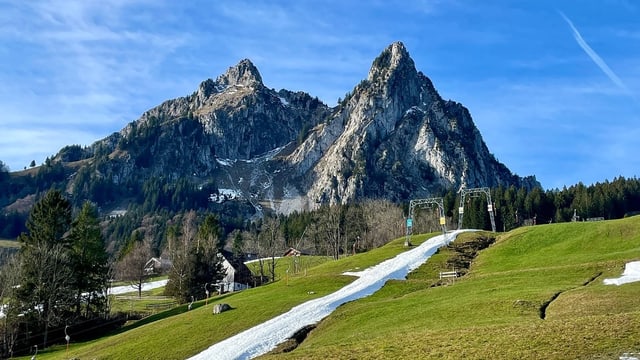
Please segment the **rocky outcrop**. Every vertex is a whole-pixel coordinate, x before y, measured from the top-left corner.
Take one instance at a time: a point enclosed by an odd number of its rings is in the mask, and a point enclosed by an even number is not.
[[[232,309],[230,305],[225,303],[221,303],[219,304],[215,304],[213,307],[212,312],[214,315],[223,313]]]
[[[204,80],[192,95],[166,101],[154,108],[147,111],[136,121],[132,122],[117,134],[94,144],[94,148],[100,146],[108,149],[111,154],[108,162],[101,164],[100,175],[121,182],[134,176],[142,178],[161,176],[176,179],[183,176],[194,176],[200,178],[217,177],[219,169],[217,159],[249,160],[291,143],[295,143],[304,137],[305,133],[323,120],[330,111],[329,107],[305,93],[285,90],[276,91],[265,87],[257,68],[246,58],[215,80]]]
[[[368,74],[336,107],[331,108],[306,93],[269,89],[263,83],[257,68],[246,58],[214,80],[204,80],[191,95],[167,101],[148,111],[120,131],[92,145],[93,157],[71,182],[68,191],[91,188],[85,183],[94,179],[116,184],[127,184],[122,189],[137,189],[145,180],[156,177],[173,180],[185,178],[200,184],[214,183],[220,188],[232,189],[258,209],[264,206],[283,212],[312,208],[324,203],[342,203],[365,198],[382,198],[398,201],[434,195],[444,189],[504,185],[537,185],[536,179],[522,179],[514,175],[490,153],[466,108],[457,102],[442,99],[429,79],[417,69],[404,45],[398,41],[387,47],[373,62]]]
[[[311,203],[345,203],[361,197],[373,197],[400,200],[430,195],[444,188],[508,185],[517,183],[520,179],[515,176],[489,152],[467,109],[457,102],[442,100],[429,79],[416,68],[403,43],[397,42],[392,44],[375,59],[367,77],[340,103],[330,121],[314,129],[314,133],[288,159],[303,171],[309,170],[307,195]]]

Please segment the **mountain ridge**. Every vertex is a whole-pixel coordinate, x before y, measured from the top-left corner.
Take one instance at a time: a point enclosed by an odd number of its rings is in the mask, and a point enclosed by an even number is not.
[[[522,179],[514,175],[489,152],[467,109],[458,103],[442,99],[428,77],[416,70],[414,62],[401,42],[395,42],[385,49],[373,62],[367,78],[358,85],[338,106],[332,117],[337,121],[322,131],[319,137],[332,139],[330,147],[317,141],[316,151],[301,152],[294,160],[300,162],[309,160],[305,157],[313,153],[318,159],[312,170],[316,181],[311,185],[308,194],[318,202],[345,203],[365,193],[382,198],[393,189],[397,192],[390,198],[395,201],[407,200],[413,193],[417,196],[428,196],[438,192],[441,188],[511,185],[539,186],[534,179]],[[365,174],[378,174],[382,181],[372,184],[366,184],[361,177]],[[393,174],[387,177],[382,172]],[[373,156],[366,157],[367,152]],[[415,186],[419,182],[424,185]]]
[[[305,92],[270,89],[263,84],[260,72],[249,59],[243,59],[216,78],[202,81],[192,94],[166,101],[146,111],[136,120],[84,150],[84,161],[66,181],[66,192],[76,199],[88,199],[102,205],[114,204],[140,193],[147,182],[157,179],[170,183],[183,179],[203,190],[218,192],[222,189],[233,189],[260,214],[264,207],[282,213],[312,209],[322,204],[341,204],[371,198],[382,198],[394,201],[406,201],[412,198],[431,196],[450,188],[506,185],[539,186],[534,177],[522,178],[514,174],[490,153],[466,108],[457,102],[442,99],[430,79],[417,69],[413,60],[402,42],[393,42],[375,58],[366,77],[333,108]],[[97,181],[105,188],[118,190],[113,194],[101,194],[92,189]]]

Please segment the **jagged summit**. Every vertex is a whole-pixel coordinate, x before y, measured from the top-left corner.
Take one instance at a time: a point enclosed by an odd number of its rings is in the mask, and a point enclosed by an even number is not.
[[[379,80],[384,81],[388,81],[391,75],[396,72],[400,72],[406,75],[416,75],[417,73],[413,59],[410,56],[403,43],[398,41],[393,43],[386,48],[373,62],[368,75],[368,81],[374,81]]]
[[[467,109],[460,104],[442,99],[431,82],[417,67],[402,42],[394,42],[385,48],[373,62],[367,78],[359,83],[336,107],[330,107],[306,93],[271,89],[264,85],[260,73],[250,60],[244,59],[216,78],[203,81],[195,92],[188,96],[166,101],[144,113],[140,119],[131,123],[119,133],[96,144],[94,152],[102,157],[86,166],[94,167],[86,172],[95,178],[75,177],[69,189],[92,189],[90,182],[108,178],[116,185],[131,184],[130,189],[142,186],[148,179],[161,177],[172,180],[187,178],[200,184],[211,182],[222,189],[238,191],[258,209],[265,205],[280,213],[312,208],[324,203],[340,203],[369,198],[405,201],[410,198],[427,197],[450,188],[521,184],[523,180],[514,175],[489,152]]]
[[[248,59],[243,59],[236,65],[228,69],[225,74],[219,76],[216,80],[217,83],[222,86],[231,86],[235,85],[244,86],[250,86],[258,84],[262,84],[262,78],[258,70],[252,62]]]
[[[359,84],[336,109],[334,117],[341,120],[329,123],[301,145],[291,158],[312,180],[305,190],[307,198],[318,203],[345,203],[361,197],[377,197],[403,201],[410,197],[429,196],[447,188],[507,185],[519,183],[520,179],[495,159],[488,150],[468,111],[460,104],[442,99],[429,78],[419,71],[402,42],[396,42],[386,47],[373,62],[367,79]]]
[[[236,87],[244,87],[250,89],[254,89],[262,87],[263,85],[261,76],[256,66],[248,59],[243,59],[236,65],[228,68],[228,70],[223,74],[217,77],[215,81],[211,79],[207,79],[201,83],[196,93],[198,104],[204,104],[213,95],[225,92],[225,90]]]

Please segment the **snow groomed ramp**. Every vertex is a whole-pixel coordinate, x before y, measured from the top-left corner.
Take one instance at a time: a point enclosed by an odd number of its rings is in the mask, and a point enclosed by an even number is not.
[[[377,265],[359,272],[348,272],[343,274],[359,277],[355,281],[335,292],[326,296],[306,302],[295,307],[283,314],[213,345],[202,352],[190,358],[192,360],[219,359],[250,359],[266,353],[275,348],[279,343],[283,342],[304,326],[315,324],[330,314],[339,306],[347,302],[371,295],[381,288],[389,279],[404,280],[408,273],[421,265],[442,246],[447,244],[455,239],[457,235],[466,230],[460,230],[434,237],[426,241],[419,246],[396,256]]]

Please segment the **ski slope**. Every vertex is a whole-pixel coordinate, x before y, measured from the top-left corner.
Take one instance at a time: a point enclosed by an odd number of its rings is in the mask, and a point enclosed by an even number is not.
[[[628,283],[640,281],[640,261],[633,261],[635,262],[630,262],[625,265],[625,269],[621,277],[617,278],[609,279],[604,279],[603,283],[606,285],[620,285]]]
[[[295,332],[305,326],[315,324],[327,316],[339,306],[347,302],[371,295],[382,287],[387,280],[394,279],[402,280],[406,278],[407,274],[421,265],[442,246],[454,240],[458,234],[466,230],[460,230],[431,238],[417,247],[396,256],[377,265],[359,272],[349,272],[344,274],[359,277],[355,281],[335,292],[326,296],[303,303],[293,308],[288,312],[213,345],[204,351],[190,358],[192,360],[219,359],[250,359],[266,353],[273,349],[280,343],[292,336]]]
[[[111,295],[120,295],[120,294],[136,292],[138,291],[136,287],[129,285],[120,286],[114,287],[109,289],[108,294]],[[146,291],[165,286],[168,281],[169,280],[166,279],[142,284],[142,291]]]

